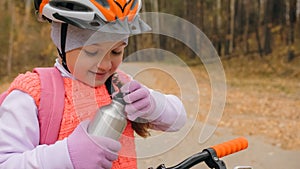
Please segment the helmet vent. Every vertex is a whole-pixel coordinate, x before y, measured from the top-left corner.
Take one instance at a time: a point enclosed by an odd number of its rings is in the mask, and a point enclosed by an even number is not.
[[[59,1],[61,2],[54,1],[50,1],[49,4],[54,7],[62,10],[75,11],[84,12],[88,12],[93,10],[88,7],[79,3],[75,2],[65,2]]]
[[[133,10],[136,5],[138,4],[138,0],[133,0],[133,3],[130,9],[131,10]]]
[[[108,2],[106,1],[108,0],[94,0],[97,2],[101,5],[106,8],[109,8],[110,6]]]
[[[99,27],[101,24],[97,22],[90,22],[91,27],[92,26]]]

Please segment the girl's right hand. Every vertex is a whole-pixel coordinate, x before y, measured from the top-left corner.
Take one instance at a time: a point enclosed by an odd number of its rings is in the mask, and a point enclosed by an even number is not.
[[[67,138],[68,148],[71,160],[75,169],[81,169],[85,168],[92,169],[108,169],[112,168],[112,162],[118,158],[118,152],[121,148],[121,144],[115,140],[105,137],[98,137],[92,136],[87,133],[87,128],[90,121],[85,121],[80,123],[70,136]]]

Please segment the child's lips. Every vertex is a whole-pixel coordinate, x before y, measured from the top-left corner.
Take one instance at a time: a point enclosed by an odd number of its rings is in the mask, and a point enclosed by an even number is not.
[[[93,72],[91,71],[95,76],[96,79],[100,79],[104,78],[107,74],[107,72]]]

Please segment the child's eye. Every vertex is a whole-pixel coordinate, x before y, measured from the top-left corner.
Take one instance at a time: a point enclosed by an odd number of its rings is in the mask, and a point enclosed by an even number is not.
[[[122,54],[122,50],[112,50],[112,54],[117,55],[118,55]]]
[[[93,51],[85,50],[83,51],[89,56],[96,56],[98,54],[98,50]]]

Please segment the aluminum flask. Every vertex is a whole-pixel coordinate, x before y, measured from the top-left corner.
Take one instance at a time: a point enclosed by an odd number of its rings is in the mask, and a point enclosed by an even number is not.
[[[96,136],[102,136],[111,138],[118,141],[125,128],[127,124],[127,120],[124,114],[124,109],[125,105],[123,99],[121,98],[113,98],[111,104],[104,106],[99,109],[90,123],[87,130],[89,134]]]

